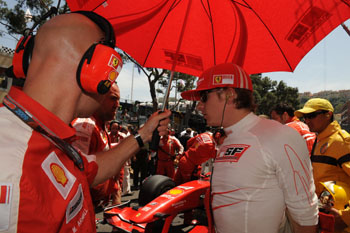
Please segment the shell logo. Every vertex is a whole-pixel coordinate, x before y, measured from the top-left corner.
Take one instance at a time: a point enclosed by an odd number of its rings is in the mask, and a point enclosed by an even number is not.
[[[173,189],[169,191],[169,194],[174,195],[178,195],[184,192],[182,191],[184,190],[178,189]]]
[[[110,72],[108,76],[108,80],[109,80],[113,83],[114,83],[117,77],[117,75],[116,70],[115,72],[114,70]]]
[[[214,82],[217,83],[221,83],[222,81],[222,76],[214,76]]]
[[[50,166],[51,171],[55,179],[58,183],[62,184],[63,187],[65,187],[65,186],[68,182],[68,180],[63,169],[57,164],[56,163],[52,163]]]

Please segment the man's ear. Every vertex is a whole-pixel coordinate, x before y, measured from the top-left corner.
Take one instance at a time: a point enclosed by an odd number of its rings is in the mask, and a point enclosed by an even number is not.
[[[286,123],[289,118],[289,116],[287,112],[285,112],[282,114],[282,118],[284,125]]]
[[[232,97],[234,97],[234,93],[235,94],[233,89],[232,88],[228,88],[225,93],[226,95],[226,101],[230,99]]]
[[[326,117],[329,118],[334,114],[332,112],[328,112],[327,114],[326,112]]]

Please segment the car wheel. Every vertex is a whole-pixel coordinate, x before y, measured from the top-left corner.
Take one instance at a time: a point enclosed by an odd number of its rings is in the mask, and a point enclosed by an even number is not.
[[[138,201],[139,202],[139,206],[143,206],[150,202],[157,197],[176,186],[174,181],[170,178],[166,176],[160,175],[154,175],[149,177],[148,177],[142,184],[140,189]]]

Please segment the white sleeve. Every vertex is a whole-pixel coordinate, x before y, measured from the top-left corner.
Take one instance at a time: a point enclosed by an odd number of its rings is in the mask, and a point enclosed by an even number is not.
[[[95,122],[93,121],[89,118],[78,118],[73,124],[73,126],[76,130],[76,135],[77,139],[72,143],[72,146],[78,149],[84,153],[89,155],[89,150],[91,141],[91,137],[94,129],[95,127]]]
[[[291,137],[287,140],[288,143],[284,144],[284,151],[282,151],[277,159],[278,163],[276,165],[276,173],[279,184],[283,191],[286,205],[289,212],[294,220],[299,224],[303,226],[310,226],[318,224],[318,216],[317,195],[316,195],[311,163],[306,145],[301,136],[295,131],[295,136]]]

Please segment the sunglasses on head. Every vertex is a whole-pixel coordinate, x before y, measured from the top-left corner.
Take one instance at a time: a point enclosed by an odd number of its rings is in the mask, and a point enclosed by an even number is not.
[[[213,89],[205,90],[200,92],[200,101],[204,103],[208,100],[208,94],[212,92],[219,91],[223,90],[223,88],[215,88]]]
[[[328,111],[324,110],[320,111],[318,111],[307,114],[304,114],[303,117],[305,119],[313,119],[319,115],[321,114],[328,113]]]

